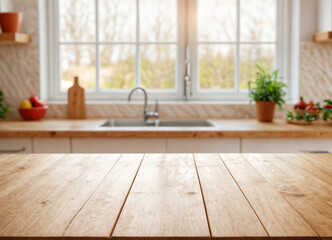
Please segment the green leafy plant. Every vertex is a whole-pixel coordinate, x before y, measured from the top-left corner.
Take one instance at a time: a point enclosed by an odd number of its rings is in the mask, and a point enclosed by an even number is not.
[[[275,102],[279,107],[279,109],[282,109],[282,105],[285,104],[284,98],[287,92],[283,90],[288,86],[283,82],[278,80],[279,70],[274,70],[271,74],[266,71],[260,66],[256,64],[257,70],[258,68],[257,76],[255,81],[249,81],[248,83],[250,102],[256,101],[266,101]]]
[[[4,102],[4,96],[2,91],[0,89],[0,119],[8,119],[9,117],[9,113],[12,113],[12,110],[11,110],[9,105],[7,104],[2,103]]]
[[[324,100],[324,101],[326,104],[324,108],[322,108],[323,119],[326,120],[332,116],[332,100],[328,99]],[[331,107],[326,107],[329,106]]]
[[[308,122],[312,122],[318,119],[319,115],[317,114],[311,115],[308,113],[303,114],[297,113],[294,115],[294,113],[290,111],[288,111],[286,118],[292,120],[304,120]]]

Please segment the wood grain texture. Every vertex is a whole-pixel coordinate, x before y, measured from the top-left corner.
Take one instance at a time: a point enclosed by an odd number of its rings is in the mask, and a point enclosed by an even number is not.
[[[27,44],[31,42],[31,36],[27,34],[19,33],[1,33],[0,36],[0,45],[16,45]]]
[[[156,239],[162,238],[169,239],[187,238],[196,239],[209,239],[210,235],[202,197],[192,154],[166,155],[159,155],[146,155],[144,159],[136,179],[119,219],[112,236],[115,239],[147,238]]]
[[[294,154],[282,155],[277,156],[269,154],[264,155],[247,155],[246,158],[282,195],[301,215],[315,230],[321,237],[332,237],[332,207],[327,204],[324,200],[326,198],[331,199],[332,195],[327,188],[332,185],[316,185],[314,182],[314,176],[297,168],[294,168],[281,158],[290,159],[294,162],[301,162],[298,158],[302,159],[305,155],[298,156]],[[283,162],[282,166],[277,163]]]
[[[28,160],[31,156],[29,155],[25,155],[11,154],[13,155],[5,154],[0,154],[0,176],[7,173],[9,171],[17,165],[23,163],[23,162]]]
[[[79,138],[332,138],[332,130],[331,126],[324,122],[316,123],[311,126],[300,126],[288,124],[282,119],[273,121],[275,123],[261,123],[256,120],[241,120],[237,119],[227,120],[222,120],[214,119],[208,120],[216,126],[214,127],[183,128],[167,127],[151,128],[133,127],[129,129],[125,127],[109,128],[104,128],[100,127],[105,121],[105,119],[67,120],[46,120],[35,122],[13,121],[4,121],[0,122],[0,138],[17,138],[38,137],[43,138],[47,137],[64,138],[68,137]]]
[[[222,239],[226,238],[239,239],[244,239],[248,238],[255,239],[267,239],[269,238],[261,223],[245,197],[228,171],[221,160],[219,154],[195,154],[195,160],[205,202],[209,222],[213,239]]]
[[[111,236],[111,234],[129,191],[138,170],[143,157],[142,153],[135,155],[123,155],[109,173],[104,180],[77,215],[75,217],[66,230],[64,236],[69,237],[99,237],[107,238]]]
[[[317,43],[331,43],[332,41],[332,32],[328,31],[329,32],[324,32],[318,33],[313,35],[313,41]]]
[[[14,191],[7,195],[0,198],[0,236],[17,237],[57,237],[62,236],[66,228],[75,215],[82,207],[113,166],[119,157],[119,155],[66,155],[59,160],[54,168],[49,168],[32,178],[28,182],[23,184]],[[44,160],[48,160],[46,154]]]
[[[227,167],[255,211],[271,238],[304,238],[309,237],[318,238],[317,234],[314,230],[302,217],[262,175],[247,161],[245,155],[235,154],[222,154],[221,157]]]
[[[10,193],[23,184],[28,181],[33,177],[49,167],[55,164],[63,155],[56,155],[48,156],[46,161],[44,155],[27,155],[23,156],[17,155],[12,158],[14,165],[12,168],[8,167],[1,168],[3,171],[0,170],[0,196],[4,197],[6,195]],[[0,166],[2,162],[0,159]]]
[[[71,119],[85,119],[86,117],[85,97],[85,90],[79,84],[79,78],[75,77],[73,86],[72,87],[68,89],[68,118]]]
[[[284,163],[288,164],[289,168],[293,169],[294,172],[298,172],[302,173],[305,177],[309,177],[310,175],[310,180],[312,184],[314,183],[318,184],[315,186],[322,186],[332,194],[332,177],[331,172],[332,174],[331,168],[328,163],[325,167],[326,170],[324,171],[319,170],[314,163],[306,161],[306,156],[308,156],[304,154],[300,155],[293,154],[289,155],[285,154],[281,154],[278,159],[284,159],[277,162],[281,164]],[[313,161],[314,157],[310,157]],[[304,181],[308,181],[308,179],[304,179]],[[315,160],[319,161],[318,159]]]
[[[42,154],[38,155],[0,155],[0,240],[15,239],[29,240],[34,239],[70,240],[143,239],[179,239],[268,240],[287,240],[332,239],[332,219],[331,180],[332,154],[221,154],[166,154],[132,155],[77,155],[67,155]]]

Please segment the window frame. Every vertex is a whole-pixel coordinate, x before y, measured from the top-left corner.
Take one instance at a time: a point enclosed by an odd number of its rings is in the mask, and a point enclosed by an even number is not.
[[[195,18],[195,23],[193,20],[188,28],[188,44],[190,47],[190,56],[192,56],[190,62],[192,67],[191,74],[191,94],[189,98],[191,100],[207,100],[237,101],[241,102],[249,100],[248,94],[248,90],[241,90],[239,87],[240,61],[240,53],[239,49],[242,44],[275,44],[276,48],[276,57],[274,65],[275,67],[280,69],[279,76],[282,76],[282,80],[288,85],[286,100],[290,100],[290,94],[292,86],[292,82],[290,80],[290,71],[288,67],[290,60],[290,31],[289,22],[291,10],[291,5],[290,1],[284,0],[277,0],[276,27],[276,38],[275,42],[254,42],[248,42],[240,41],[240,4],[241,0],[237,0],[237,34],[236,41],[221,42],[198,42],[198,31],[197,33],[198,25],[197,18]],[[230,45],[236,46],[235,67],[235,89],[213,90],[199,89],[200,81],[198,46],[203,43],[203,44]],[[191,4],[188,16],[197,16],[197,0],[190,0]]]
[[[184,96],[184,79],[186,72],[186,49],[189,48],[190,56],[190,87],[188,97],[188,101],[222,101],[243,102],[248,100],[248,90],[199,90],[199,65],[197,35],[197,18],[192,18],[197,12],[197,0],[177,0],[177,51],[175,85],[175,90],[158,90],[148,89],[150,99],[155,100],[178,101],[182,101]],[[51,101],[65,101],[68,93],[60,91],[60,59],[59,10],[59,0],[47,1],[46,7],[47,9],[47,35],[48,39],[47,60],[48,71],[47,90],[47,99]],[[287,94],[287,100],[291,100],[292,84],[290,77],[292,73],[290,68],[292,47],[291,42],[291,8],[292,4],[286,0],[278,0],[276,19],[277,28],[276,37],[276,52],[275,67],[280,68],[280,75],[288,85]],[[122,101],[127,100],[130,90],[106,90],[96,91],[86,90],[86,98],[88,102],[99,101]],[[165,42],[138,42],[139,38],[139,0],[136,0],[137,8],[136,20],[137,24],[136,38],[136,42],[115,42],[111,43],[99,42],[98,20],[96,24],[96,37],[95,41],[88,44],[135,44],[137,49],[144,44],[160,44]],[[136,66],[135,70],[136,82],[140,74],[139,61],[140,54],[136,54]],[[239,75],[239,52],[237,49],[237,58],[235,59],[236,69],[235,76]],[[96,90],[99,89],[99,67],[96,68]],[[236,42],[224,42],[221,44],[235,44],[238,49],[240,44],[238,36]],[[99,47],[96,47],[96,56],[97,66],[99,66]],[[98,4],[99,0],[94,0],[96,5],[96,18],[98,19]],[[239,34],[239,13],[237,16],[237,36]],[[237,0],[237,7],[239,12],[239,4],[241,0]],[[139,93],[136,99],[142,99]],[[83,42],[79,44],[87,44]],[[249,43],[254,45],[254,42]]]
[[[140,78],[140,54],[138,53],[141,45],[169,45],[176,46],[177,48],[175,67],[175,89],[168,89],[164,90],[160,89],[148,89],[150,99],[167,100],[177,100],[182,97],[183,87],[182,82],[184,67],[184,61],[185,55],[182,49],[184,49],[185,27],[185,2],[181,0],[177,2],[177,42],[152,42],[140,41],[139,20],[140,14],[139,0],[136,0],[136,37],[135,41],[130,42],[105,42],[99,41],[99,15],[98,17],[99,0],[94,0],[95,4],[96,26],[95,41],[91,42],[60,42],[60,37],[59,0],[52,0],[47,3],[48,18],[49,56],[48,58],[49,64],[48,99],[52,101],[61,101],[67,99],[67,92],[62,92],[60,89],[61,70],[60,61],[60,46],[65,44],[92,45],[96,47],[95,59],[96,63],[96,86],[95,90],[86,90],[86,99],[89,101],[122,101],[127,99],[130,90],[104,90],[100,89],[100,58],[99,45],[110,45],[125,44],[135,45],[136,56],[135,59],[135,85],[138,86],[138,82]],[[134,97],[140,99],[143,97],[138,94]]]

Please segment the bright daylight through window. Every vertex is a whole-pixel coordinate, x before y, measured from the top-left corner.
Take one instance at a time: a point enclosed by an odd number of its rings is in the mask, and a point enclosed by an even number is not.
[[[283,0],[59,0],[51,2],[51,23],[56,40],[51,43],[54,60],[52,64],[53,80],[51,78],[52,98],[59,99],[65,96],[65,92],[72,84],[74,76],[79,75],[82,86],[87,89],[87,98],[91,100],[117,100],[126,99],[129,90],[138,85],[146,87],[153,98],[173,100],[182,100],[184,91],[184,75],[190,75],[189,99],[200,100],[207,99],[211,100],[226,99],[230,95],[233,100],[245,98],[248,81],[255,78],[256,72],[255,64],[259,64],[264,68],[270,70],[278,67],[284,75],[284,47],[282,41],[285,30],[284,13],[285,8]]]

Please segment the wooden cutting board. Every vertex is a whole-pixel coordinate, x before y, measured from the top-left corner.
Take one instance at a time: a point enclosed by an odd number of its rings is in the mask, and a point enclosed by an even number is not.
[[[74,81],[74,85],[70,88],[68,90],[68,118],[71,119],[85,119],[86,117],[85,95],[85,90],[79,84],[79,78],[75,77]]]

